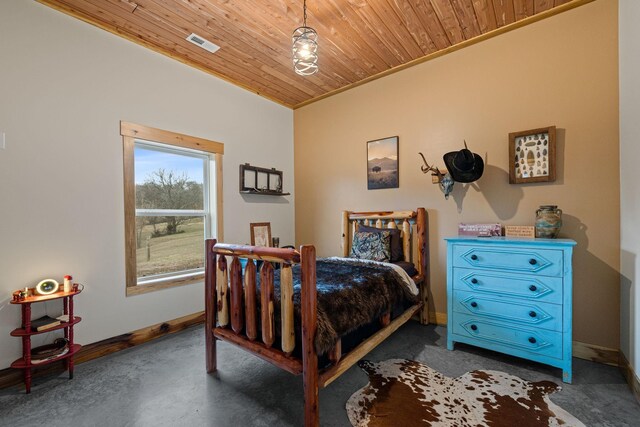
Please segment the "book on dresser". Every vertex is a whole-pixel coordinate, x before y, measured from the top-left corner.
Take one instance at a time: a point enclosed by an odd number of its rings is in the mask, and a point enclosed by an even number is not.
[[[572,254],[575,241],[567,239],[541,239],[498,237],[481,238],[469,237],[447,237],[447,348],[453,351],[456,341],[547,364],[562,369],[564,382],[570,383],[572,379]]]
[[[34,330],[40,332],[51,328],[60,325],[61,321],[55,318],[50,317],[45,315],[37,319],[31,320],[31,330]]]

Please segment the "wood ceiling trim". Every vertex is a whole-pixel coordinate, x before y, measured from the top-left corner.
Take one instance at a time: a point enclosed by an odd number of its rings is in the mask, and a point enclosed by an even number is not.
[[[561,13],[592,2],[596,0],[570,0],[558,6],[540,13],[503,26],[494,30],[436,52],[400,65],[386,71],[363,80],[324,94],[318,97],[297,104],[292,108],[297,109],[346,91],[359,86],[414,66],[434,59],[491,38],[528,25]]]
[[[78,12],[74,9],[60,3],[56,0],[35,0],[38,2],[51,8],[87,23],[137,44],[206,73],[212,75],[232,84],[240,87],[270,100],[278,104],[292,109],[295,105],[287,103],[267,93],[264,93],[244,83],[214,71],[195,61],[183,58],[170,50],[150,43],[140,38],[123,31],[110,25],[108,25],[93,17],[83,13]]]

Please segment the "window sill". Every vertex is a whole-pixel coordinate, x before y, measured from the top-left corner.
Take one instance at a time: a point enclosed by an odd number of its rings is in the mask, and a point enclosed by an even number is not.
[[[158,280],[127,287],[126,290],[126,296],[133,296],[155,291],[192,284],[196,283],[203,282],[205,277],[204,273],[196,273],[198,274],[177,278],[167,278],[163,280],[161,279]]]

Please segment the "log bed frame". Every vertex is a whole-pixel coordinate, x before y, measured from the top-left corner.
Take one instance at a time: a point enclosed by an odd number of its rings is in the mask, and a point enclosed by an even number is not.
[[[410,319],[417,313],[421,323],[428,324],[427,296],[428,292],[428,249],[426,232],[428,224],[427,213],[423,207],[413,211],[385,212],[342,212],[342,239],[343,255],[348,256],[355,231],[362,224],[388,228],[400,228],[405,260],[415,264],[419,274],[413,278],[420,291],[420,301],[392,320],[389,310],[380,317],[381,328],[348,353],[342,354],[340,339],[328,353],[331,366],[318,370],[318,355],[314,346],[317,323],[316,274],[316,255],[314,246],[304,244],[299,250],[225,244],[217,243],[215,239],[207,239],[206,245],[205,290],[205,327],[206,367],[208,374],[217,370],[216,341],[221,340],[234,344],[295,375],[303,374],[304,402],[304,426],[319,426],[318,389],[328,385]],[[302,359],[291,356],[295,346],[292,265],[301,263],[301,303]],[[271,263],[281,263],[281,341],[278,349],[274,347],[276,337],[274,321],[274,271]],[[257,329],[256,265],[248,261],[243,275],[240,259],[270,261],[263,263],[259,273],[261,286],[261,306],[269,309],[261,311],[261,331]],[[233,257],[229,267],[226,256]]]

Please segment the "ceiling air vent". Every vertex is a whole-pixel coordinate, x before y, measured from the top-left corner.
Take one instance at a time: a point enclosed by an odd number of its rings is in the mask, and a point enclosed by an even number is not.
[[[220,47],[213,43],[194,33],[193,33],[187,37],[186,40],[214,54]]]

